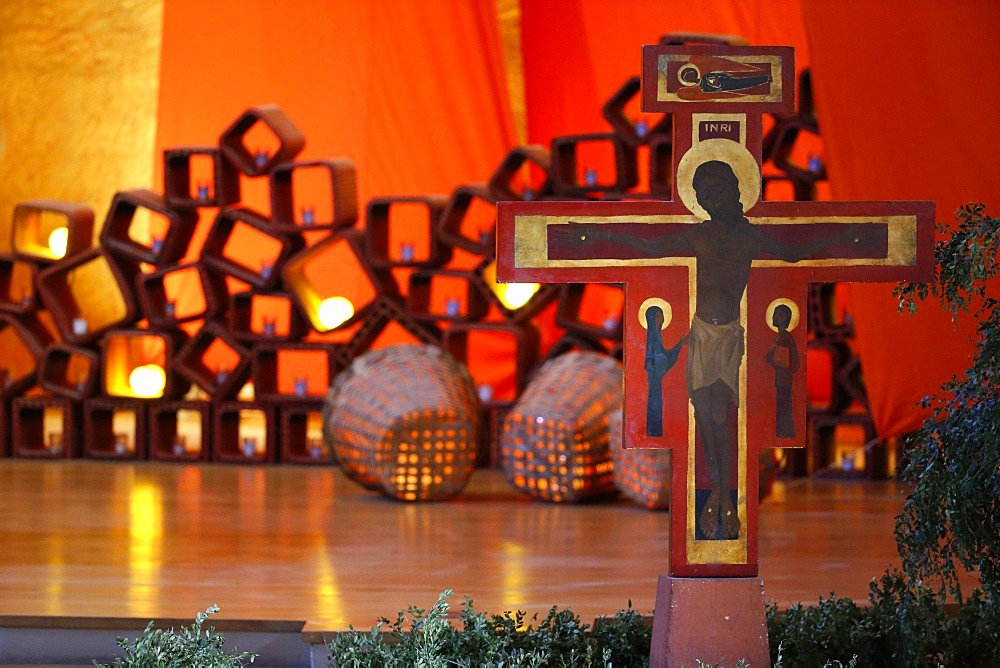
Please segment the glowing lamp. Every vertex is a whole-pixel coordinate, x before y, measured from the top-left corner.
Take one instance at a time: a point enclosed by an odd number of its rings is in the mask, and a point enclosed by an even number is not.
[[[540,284],[536,283],[512,283],[500,286],[497,296],[507,309],[511,310],[515,310],[527,304],[540,288]]]
[[[539,283],[517,283],[501,284],[496,281],[496,262],[492,261],[482,269],[482,277],[496,297],[507,310],[514,311],[527,304],[541,287]]]
[[[318,310],[318,320],[324,328],[331,330],[339,326],[351,318],[355,312],[352,302],[345,297],[335,296],[323,300],[320,304]]]
[[[49,248],[55,256],[60,257],[65,256],[67,249],[69,232],[67,227],[58,227],[51,232],[48,238],[48,244]]]
[[[147,364],[135,368],[130,374],[129,379],[129,386],[135,395],[142,398],[153,398],[162,396],[164,390],[166,385],[166,376],[164,370],[159,366],[155,364]]]

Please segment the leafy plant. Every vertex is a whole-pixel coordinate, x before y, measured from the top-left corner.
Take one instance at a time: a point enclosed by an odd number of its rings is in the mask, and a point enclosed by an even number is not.
[[[494,666],[499,668],[524,667],[565,667],[600,668],[648,666],[651,631],[644,619],[630,607],[609,619],[601,619],[592,629],[569,610],[553,607],[541,621],[535,615],[529,619],[520,611],[488,616],[475,610],[471,600],[465,599],[459,618],[461,629],[448,621],[450,590],[445,590],[429,611],[411,606],[392,622],[382,617],[369,633],[351,630],[338,635],[328,643],[330,665],[339,668],[455,667]]]
[[[917,668],[946,666],[1000,666],[1000,615],[993,603],[977,590],[955,609],[949,609],[936,590],[912,584],[903,572],[888,571],[871,583],[867,605],[858,605],[848,598],[821,598],[816,606],[796,605],[783,612],[771,603],[766,611],[772,661],[775,666],[850,665],[873,666],[896,666]]]
[[[1000,397],[1000,301],[990,295],[990,283],[997,273],[1000,247],[1000,220],[987,215],[983,204],[967,204],[957,211],[958,227],[935,245],[936,281],[931,284],[903,284],[895,290],[901,309],[916,310],[918,302],[932,296],[955,318],[961,313],[970,313],[978,323],[973,361],[963,376],[942,385],[943,394],[923,400],[925,407],[932,407],[932,415],[908,442],[907,461],[901,477],[915,484],[897,521],[895,532],[904,570],[913,582],[933,582],[961,603],[960,569],[978,574],[982,588],[990,600],[998,600],[1000,589]]]
[[[838,598],[832,596],[826,599],[821,598],[816,606],[793,605],[785,611],[780,611],[774,603],[769,604],[766,613],[772,662],[783,665],[786,661],[791,666],[820,666],[832,659],[848,661],[858,653],[863,640],[859,637],[864,611],[849,598]]]
[[[392,622],[383,618],[368,633],[352,629],[329,640],[330,666],[340,668],[469,667],[539,667],[630,668],[648,666],[652,630],[647,620],[631,608],[599,621],[591,629],[568,610],[551,609],[542,620],[517,612],[489,616],[476,611],[467,598],[455,625],[448,619],[450,591],[444,591],[430,611],[411,606]],[[839,668],[858,666],[896,666],[918,668],[943,666],[1000,666],[1000,615],[990,600],[977,591],[955,610],[949,609],[935,590],[924,587],[912,587],[903,572],[889,571],[871,584],[867,605],[832,595],[811,606],[797,605],[783,611],[771,602],[766,613],[773,668],[808,666]]]
[[[239,667],[253,662],[257,655],[252,653],[229,653],[224,650],[224,636],[211,627],[203,632],[202,626],[208,617],[219,612],[218,606],[210,606],[205,612],[197,614],[194,623],[189,627],[181,627],[178,631],[153,628],[154,622],[150,621],[141,637],[132,642],[122,637],[117,639],[117,645],[126,651],[124,657],[116,657],[113,664],[101,664],[95,661],[94,665],[100,668],[187,668],[193,666],[210,666],[220,668]]]

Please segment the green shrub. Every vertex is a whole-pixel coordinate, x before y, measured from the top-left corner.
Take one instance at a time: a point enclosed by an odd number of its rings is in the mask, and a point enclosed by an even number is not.
[[[849,598],[821,598],[816,606],[795,605],[783,612],[772,604],[768,607],[767,615],[772,661],[778,662],[779,653],[783,664],[794,666],[815,666],[834,661],[845,665],[853,660],[863,666],[936,666],[946,656],[950,629],[944,606],[930,589],[912,590],[899,572],[886,572],[879,581],[872,581],[867,606],[859,605]]]
[[[553,607],[541,621],[535,615],[529,620],[523,612],[488,616],[475,610],[471,600],[466,599],[459,617],[461,629],[448,621],[449,599],[454,592],[444,591],[429,611],[411,606],[393,621],[383,618],[368,633],[354,630],[339,634],[328,643],[330,665],[339,668],[419,668],[493,666],[498,668],[546,666],[556,668],[600,668],[648,666],[651,630],[645,620],[630,607],[611,618],[599,620],[592,628],[569,610]]]
[[[142,637],[130,642],[124,638],[118,638],[117,643],[125,652],[124,657],[116,657],[113,664],[93,663],[99,668],[188,668],[194,666],[210,666],[218,668],[239,667],[253,662],[257,655],[250,653],[228,653],[223,649],[224,636],[215,632],[214,626],[202,632],[202,626],[206,619],[220,610],[217,606],[211,606],[205,612],[197,614],[194,623],[189,627],[181,627],[179,631],[154,629],[152,620],[147,626]]]
[[[450,591],[444,591],[430,611],[410,606],[393,621],[382,619],[368,633],[351,629],[328,642],[332,668],[538,667],[628,668],[649,666],[651,630],[648,620],[631,608],[599,621],[591,628],[568,610],[551,609],[541,621],[519,612],[488,616],[475,610],[467,598],[455,625],[448,619]],[[832,595],[811,606],[795,605],[783,611],[770,602],[766,614],[772,663],[775,668],[877,666],[916,668],[947,666],[1000,666],[1000,613],[978,590],[957,607],[950,610],[933,588],[911,587],[904,573],[889,570],[871,584],[867,604],[857,604],[850,599]]]
[[[901,477],[915,484],[896,523],[897,544],[904,570],[913,583],[935,583],[941,593],[961,602],[960,571],[977,573],[986,596],[996,601],[1000,592],[1000,393],[1000,301],[991,296],[991,286],[1000,267],[1000,220],[987,215],[983,204],[968,204],[957,211],[958,227],[935,245],[936,282],[929,284],[903,284],[895,290],[901,309],[916,310],[917,302],[933,295],[953,318],[964,312],[972,315],[978,324],[974,357],[965,374],[943,385],[943,395],[923,400],[933,413],[907,443],[907,463]]]
[[[960,606],[951,631],[949,652],[950,658],[949,665],[960,666],[1000,666],[1000,610],[978,590],[973,592]]]
[[[767,618],[771,656],[774,665],[792,666],[847,665],[854,661],[860,666],[886,666],[918,668],[944,666],[1000,666],[1000,615],[994,605],[978,589],[958,607],[949,609],[936,590],[920,586],[912,586],[906,575],[898,571],[888,571],[871,584],[867,605],[858,605],[848,598],[821,598],[815,606],[796,605],[783,612],[772,603],[768,605]]]
[[[821,598],[817,606],[794,605],[782,612],[773,604],[769,604],[766,614],[772,663],[785,665],[796,666],[821,666],[829,660],[850,661],[853,656],[859,654],[861,622],[865,612],[850,599],[832,597],[825,599]]]

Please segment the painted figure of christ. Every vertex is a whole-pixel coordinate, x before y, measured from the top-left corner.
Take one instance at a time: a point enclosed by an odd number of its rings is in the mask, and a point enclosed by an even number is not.
[[[711,489],[697,519],[699,533],[706,539],[730,540],[739,537],[740,520],[730,493],[730,474],[733,445],[737,437],[730,416],[741,400],[739,379],[744,350],[744,331],[740,317],[741,302],[750,274],[752,260],[768,256],[794,264],[828,245],[833,246],[845,241],[839,237],[795,243],[765,233],[746,218],[741,200],[739,180],[728,162],[711,160],[701,163],[694,171],[692,182],[697,201],[708,215],[708,220],[650,238],[640,238],[615,230],[614,224],[572,223],[551,227],[552,241],[564,248],[616,245],[627,247],[649,258],[693,255],[696,261],[696,304],[688,340],[689,346],[686,383],[711,482]]]

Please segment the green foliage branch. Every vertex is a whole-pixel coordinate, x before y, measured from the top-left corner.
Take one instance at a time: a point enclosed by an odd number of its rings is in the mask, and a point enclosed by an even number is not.
[[[178,631],[154,629],[154,622],[150,621],[142,636],[133,641],[119,637],[116,644],[125,651],[123,657],[116,657],[112,664],[93,663],[98,668],[189,668],[193,666],[220,668],[237,668],[253,662],[257,655],[252,653],[227,652],[224,648],[225,638],[211,627],[203,631],[202,626],[210,616],[219,612],[218,606],[211,606],[204,611],[197,614],[194,623],[189,627],[181,627]]]
[[[428,611],[411,605],[393,621],[383,618],[367,633],[352,629],[329,640],[330,666],[338,668],[472,668],[476,666],[512,667],[595,668],[636,667],[648,666],[651,630],[643,618],[631,607],[597,623],[592,628],[569,610],[554,607],[539,621],[537,614],[528,619],[524,612],[507,612],[501,615],[489,615],[476,611],[471,600],[466,598],[458,619],[460,626],[453,625],[448,619],[450,590],[445,590]]]
[[[955,320],[962,313],[970,314],[977,322],[974,354],[969,368],[943,385],[941,394],[924,399],[923,406],[931,408],[931,416],[907,442],[906,465],[900,477],[914,484],[896,524],[895,535],[904,570],[914,583],[934,583],[941,595],[949,595],[962,603],[961,572],[975,573],[988,599],[996,602],[1000,588],[1000,301],[990,294],[1000,264],[1000,219],[989,216],[983,204],[970,203],[961,207],[956,214],[958,227],[943,233],[935,248],[936,280],[930,284],[901,284],[895,291],[901,310],[916,311],[918,302],[934,297]]]

